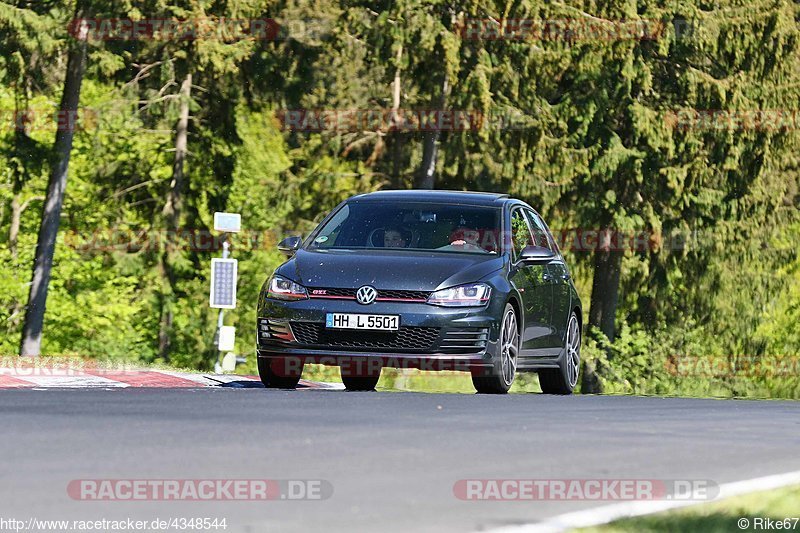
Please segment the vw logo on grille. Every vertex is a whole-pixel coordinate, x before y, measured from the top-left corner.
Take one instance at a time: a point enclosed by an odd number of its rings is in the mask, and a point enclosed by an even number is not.
[[[370,286],[362,286],[357,290],[356,295],[356,299],[359,303],[364,305],[373,303],[377,296],[377,290]]]

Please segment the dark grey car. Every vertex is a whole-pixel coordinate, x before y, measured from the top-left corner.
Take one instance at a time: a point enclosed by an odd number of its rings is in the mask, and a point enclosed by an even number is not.
[[[563,258],[543,219],[527,204],[503,194],[414,190],[376,192],[352,197],[333,210],[304,242],[298,237],[285,238],[278,246],[289,257],[263,285],[258,306],[258,363],[261,379],[267,387],[294,388],[306,362],[341,366],[343,383],[351,390],[374,389],[383,366],[432,370],[469,370],[478,392],[507,393],[518,371],[538,371],[543,392],[569,395],[577,383],[580,355],[582,306]]]

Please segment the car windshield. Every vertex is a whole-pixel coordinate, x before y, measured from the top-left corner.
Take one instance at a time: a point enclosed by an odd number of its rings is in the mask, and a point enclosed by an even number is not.
[[[499,252],[500,218],[500,208],[469,205],[443,205],[428,203],[378,202],[356,202],[348,202],[319,229],[308,248],[315,249],[358,249],[383,248],[445,252],[495,254]]]

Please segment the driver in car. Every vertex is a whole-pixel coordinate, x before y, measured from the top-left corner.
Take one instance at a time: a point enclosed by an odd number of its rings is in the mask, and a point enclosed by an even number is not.
[[[462,246],[471,245],[476,247],[480,247],[480,232],[474,229],[462,225],[457,227],[451,232],[450,245],[455,246]]]
[[[408,246],[408,239],[404,235],[403,231],[399,228],[393,227],[389,227],[384,230],[384,247],[391,248],[404,248]]]

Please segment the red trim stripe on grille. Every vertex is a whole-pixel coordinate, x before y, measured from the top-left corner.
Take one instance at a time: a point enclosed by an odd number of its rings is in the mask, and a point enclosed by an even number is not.
[[[426,299],[410,298],[399,298],[381,297],[377,297],[374,301],[386,301],[409,302],[416,302],[423,303],[427,301]],[[319,295],[309,295],[310,298],[323,299],[334,299],[351,300],[355,300],[355,297],[347,296]]]

